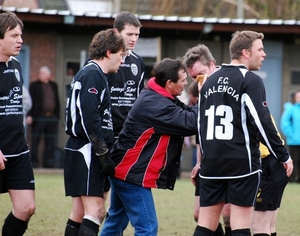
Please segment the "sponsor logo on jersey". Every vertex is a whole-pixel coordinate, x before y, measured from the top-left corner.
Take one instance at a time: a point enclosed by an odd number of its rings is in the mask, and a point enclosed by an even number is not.
[[[126,83],[127,85],[132,86],[135,84],[135,81],[131,80],[128,80]]]
[[[136,64],[132,63],[134,64],[131,64],[131,70],[133,75],[136,76],[138,72],[138,68]]]
[[[268,105],[266,101],[265,101],[261,104],[265,107],[268,107]]]
[[[18,92],[22,89],[19,87],[14,87],[13,90],[14,92]]]
[[[20,74],[18,70],[16,68],[14,71],[16,79],[20,82],[21,78],[20,80]]]
[[[10,73],[14,73],[14,70],[12,69],[6,69],[8,70],[4,70],[3,73],[3,74]]]
[[[98,94],[98,90],[95,88],[89,88],[88,91],[90,93]]]

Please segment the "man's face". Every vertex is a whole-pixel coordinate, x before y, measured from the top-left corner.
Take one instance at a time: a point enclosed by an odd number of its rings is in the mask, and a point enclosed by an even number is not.
[[[200,75],[208,74],[209,76],[215,69],[215,65],[212,61],[210,65],[211,66],[203,65],[200,61],[196,61],[192,67],[187,67],[186,70],[189,75],[192,79],[196,79],[197,76]]]
[[[171,81],[170,91],[169,91],[171,95],[176,96],[177,96],[181,95],[184,88],[188,83],[187,82],[187,73],[182,69],[178,71],[178,75],[179,77],[178,81],[176,83],[172,82]]]
[[[264,49],[263,44],[261,39],[258,39],[253,42],[251,49],[247,50],[249,54],[249,59],[247,67],[248,67],[248,70],[259,70],[262,65],[262,61],[265,59],[266,55],[266,54],[264,51]]]
[[[110,56],[110,68],[108,72],[109,73],[117,73],[118,70],[122,63],[124,63],[125,52],[121,50],[116,53],[111,53]]]
[[[19,24],[15,28],[8,31],[4,34],[4,38],[2,39],[0,39],[0,50],[1,60],[7,61],[7,60],[10,56],[14,56],[18,55],[21,49],[21,46],[23,41],[21,37],[22,33],[22,30]]]
[[[300,103],[300,92],[296,92],[295,95],[295,97],[294,98],[296,103]]]
[[[126,48],[126,50],[133,50],[139,37],[140,33],[140,27],[136,27],[136,26],[130,24],[126,24],[124,28],[120,33],[122,35]]]
[[[39,78],[42,83],[46,83],[45,84],[49,82],[51,76],[47,70],[43,68],[41,68],[39,72]]]

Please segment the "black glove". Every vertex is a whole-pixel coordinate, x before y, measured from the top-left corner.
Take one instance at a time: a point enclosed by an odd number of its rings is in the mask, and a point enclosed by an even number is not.
[[[99,156],[100,164],[102,168],[99,172],[106,176],[113,176],[115,172],[115,165],[111,158],[110,157],[110,153],[108,150],[106,153],[102,155],[97,155]]]

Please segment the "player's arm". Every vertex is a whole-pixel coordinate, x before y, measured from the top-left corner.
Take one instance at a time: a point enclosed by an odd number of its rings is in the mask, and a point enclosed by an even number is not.
[[[7,161],[7,160],[3,154],[1,150],[0,151],[0,171],[4,169],[5,169],[5,161]]]
[[[200,145],[198,142],[197,147],[197,162],[195,166],[193,168],[191,172],[191,182],[192,182],[195,187],[196,185],[196,178],[199,172],[199,171],[201,164],[201,157],[202,155],[200,149]]]

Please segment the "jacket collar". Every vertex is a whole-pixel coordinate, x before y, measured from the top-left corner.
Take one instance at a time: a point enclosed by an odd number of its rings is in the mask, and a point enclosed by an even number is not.
[[[161,95],[165,97],[171,98],[172,99],[176,99],[173,96],[162,87],[155,82],[155,77],[152,77],[148,82],[148,87]]]

